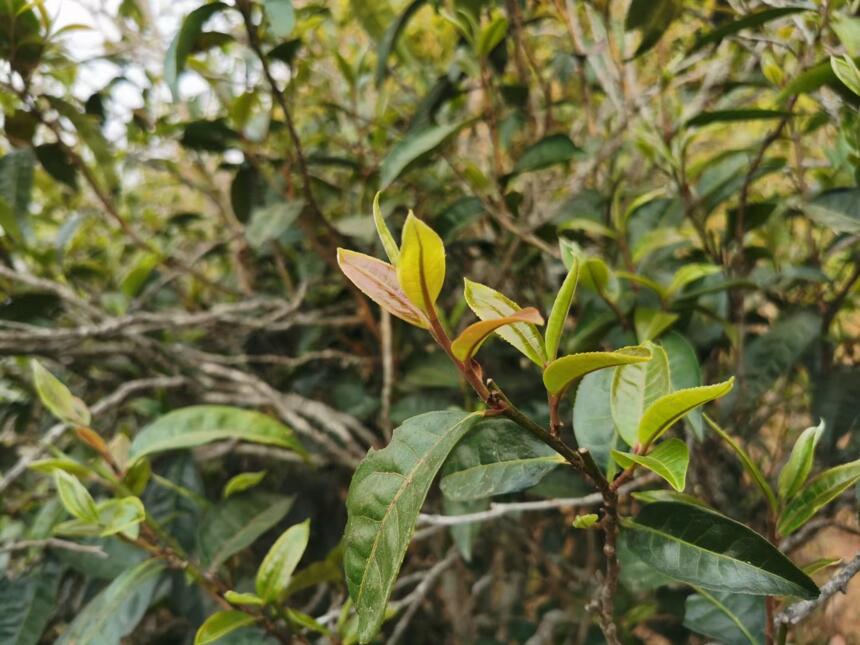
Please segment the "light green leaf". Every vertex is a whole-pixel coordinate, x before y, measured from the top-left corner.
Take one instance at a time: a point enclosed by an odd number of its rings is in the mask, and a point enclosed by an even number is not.
[[[387,188],[409,165],[436,148],[461,129],[468,122],[464,121],[450,124],[433,126],[419,132],[409,134],[392,148],[380,165],[380,190]]]
[[[841,58],[833,56],[830,57],[831,66],[834,73],[840,81],[854,93],[860,96],[860,70],[849,55],[845,55]]]
[[[252,247],[258,249],[268,242],[277,239],[288,229],[301,213],[304,206],[304,200],[296,199],[287,203],[277,202],[253,211],[250,221],[245,230],[245,236]]]
[[[634,324],[637,337],[640,343],[655,339],[675,322],[678,318],[678,314],[667,312],[657,309],[637,307],[634,313]]]
[[[580,150],[566,134],[553,134],[545,137],[530,146],[524,151],[515,164],[511,174],[513,175],[540,170],[558,164],[565,163],[573,159]]]
[[[221,1],[200,6],[185,17],[178,32],[168,48],[165,61],[164,78],[173,95],[174,99],[178,99],[178,84],[179,76],[185,68],[186,61],[193,49],[195,42],[202,31],[204,25],[211,16],[227,8],[226,4]]]
[[[499,14],[494,17],[490,23],[482,30],[478,36],[476,44],[476,52],[479,57],[486,58],[493,50],[506,36],[508,29],[508,21],[503,15]]]
[[[587,514],[579,515],[575,518],[572,524],[573,528],[582,529],[586,529],[590,528],[597,523],[599,516],[596,514],[590,513],[592,514]]]
[[[401,247],[396,269],[398,282],[403,292],[414,306],[429,315],[441,291],[444,281],[446,269],[445,250],[443,241],[433,229],[413,215],[410,210],[402,232]]]
[[[471,310],[482,320],[487,320],[508,317],[522,310],[520,306],[499,292],[482,284],[465,279],[464,297]],[[543,338],[535,325],[526,323],[517,323],[499,328],[495,332],[501,337],[542,368],[546,361]]]
[[[451,451],[478,419],[478,415],[454,411],[428,413],[411,418],[396,430],[388,447],[378,451],[370,451],[353,476],[347,500],[348,521],[345,533],[344,565],[349,593],[358,615],[358,634],[362,643],[368,642],[376,635],[384,618],[388,599],[411,537],[418,514],[436,474]]]
[[[197,538],[200,558],[213,570],[233,555],[250,546],[261,536],[283,520],[293,503],[294,497],[266,494],[254,491],[240,496],[234,496],[208,511],[199,526]]]
[[[640,363],[646,363],[652,359],[652,354],[649,348],[642,346],[632,346],[609,352],[593,352],[581,353],[565,356],[557,359],[548,364],[543,374],[543,381],[548,393],[555,395],[560,395],[577,379],[591,372],[610,367],[623,366]]]
[[[71,425],[88,426],[90,422],[90,412],[84,403],[79,399],[73,396],[66,386],[41,365],[35,358],[31,363],[35,387],[42,403],[50,410],[53,415],[62,421]]]
[[[132,632],[146,612],[152,600],[158,582],[165,565],[158,559],[148,559],[125,571],[100,592],[78,613],[73,621],[63,632],[55,645],[118,645],[124,637]]]
[[[789,595],[804,598],[816,598],[819,592],[814,582],[766,539],[744,525],[713,511],[689,504],[669,502],[659,502],[645,505],[635,520],[623,520],[623,534],[627,545],[635,555],[662,574],[683,582],[709,590],[736,593],[740,591],[752,595]]]
[[[546,332],[545,345],[547,360],[552,361],[557,358],[558,349],[564,327],[574,296],[579,277],[579,260],[575,259],[555,298],[548,320]]]
[[[660,489],[656,490],[637,491],[630,494],[632,497],[643,504],[647,504],[659,502],[674,502],[691,504],[696,506],[709,507],[705,502],[693,496],[673,490]]]
[[[729,445],[738,457],[747,473],[750,475],[757,487],[761,490],[771,509],[775,512],[779,506],[771,486],[759,468],[752,460],[740,444],[736,441],[715,422],[707,415],[703,415],[709,426],[722,438],[725,443]]]
[[[672,391],[701,386],[703,382],[701,368],[694,348],[686,338],[677,332],[672,331],[663,336],[660,342],[668,356],[671,386]],[[696,438],[700,440],[705,436],[701,410],[693,410],[688,415],[686,419]]]
[[[635,463],[652,471],[667,481],[678,492],[684,491],[687,470],[689,462],[689,454],[687,446],[681,439],[671,438],[660,443],[646,455],[639,455],[631,453],[623,453],[617,450],[612,450],[612,455],[615,460],[622,468],[626,468]]]
[[[267,475],[267,471],[262,471],[241,473],[231,478],[224,487],[222,497],[227,498],[234,494],[250,489],[258,485]]]
[[[824,419],[821,419],[819,425],[805,429],[795,442],[788,460],[780,472],[778,480],[778,487],[780,500],[787,500],[793,498],[805,482],[813,466],[815,448],[825,428]]]
[[[381,192],[377,192],[373,201],[373,217],[376,230],[380,240],[392,266],[396,267],[398,263],[400,251],[396,241],[385,223],[380,206],[380,198]]]
[[[31,566],[28,571],[12,580],[5,576],[0,577],[0,641],[5,645],[37,645],[42,639],[42,634],[57,609],[57,591],[63,574],[56,562],[48,562],[42,565]]]
[[[28,466],[31,470],[45,474],[52,474],[57,468],[64,471],[79,478],[84,478],[93,474],[92,469],[81,463],[63,455],[53,458],[40,459],[29,463]]]
[[[69,514],[84,522],[97,523],[99,519],[98,511],[93,499],[87,490],[76,477],[60,469],[56,469],[53,474],[56,488],[62,504]]]
[[[224,593],[224,599],[234,605],[240,605],[261,606],[265,604],[265,601],[254,593],[242,593],[231,590]]]
[[[543,319],[537,309],[530,307],[521,310],[509,316],[501,318],[484,320],[468,326],[451,344],[451,352],[459,361],[467,361],[473,357],[486,339],[501,327],[521,323],[543,325]]]
[[[270,549],[260,565],[256,577],[256,592],[266,603],[277,603],[285,593],[293,573],[304,553],[307,546],[310,533],[310,519],[295,525],[286,530],[278,539]]]
[[[264,0],[264,6],[273,34],[280,39],[285,39],[290,36],[294,29],[296,22],[296,18],[292,0]]]
[[[821,473],[808,482],[804,488],[792,499],[788,503],[781,514],[777,529],[780,535],[787,536],[801,527],[822,508],[860,480],[860,459],[852,462],[831,468]]]
[[[666,288],[666,292],[670,297],[680,292],[685,286],[702,278],[720,272],[721,268],[715,265],[699,263],[683,265],[675,274],[670,284]]]
[[[640,422],[637,434],[640,445],[645,446],[650,444],[654,441],[692,409],[721,397],[728,393],[732,389],[734,382],[734,376],[726,381],[712,385],[686,389],[663,396],[650,405],[645,411]]]
[[[830,25],[849,55],[853,57],[860,56],[860,18],[842,14],[838,14],[831,16]]]
[[[219,405],[200,405],[183,408],[169,413],[140,430],[132,442],[129,458],[134,461],[145,455],[166,451],[194,447],[219,440],[234,439],[286,448],[304,456],[305,452],[289,428],[267,415],[254,411]]]
[[[761,597],[732,592],[709,592],[703,589],[697,589],[697,593],[687,597],[685,604],[684,626],[694,632],[728,645],[759,645],[764,643],[765,601]]]
[[[139,531],[139,524],[145,520],[145,510],[143,504],[138,497],[130,496],[119,499],[112,499],[101,502],[98,506],[98,523],[101,529],[99,535],[104,537],[120,533],[132,539],[137,539]]]
[[[534,486],[548,473],[565,461],[560,455],[513,422],[505,419],[490,419],[479,422],[474,430],[458,444],[448,460],[456,466],[451,469],[446,469],[439,485],[445,496],[454,501],[470,501],[519,491]]]
[[[629,446],[637,444],[637,432],[643,416],[648,407],[662,396],[670,392],[670,374],[667,354],[662,347],[648,343],[643,346],[649,351],[650,360],[620,367],[614,371],[610,397],[612,417],[619,434]]]
[[[226,610],[217,612],[208,617],[198,629],[195,636],[194,645],[206,645],[213,643],[226,636],[232,632],[252,624],[257,620],[254,617],[244,612],[236,610]]]

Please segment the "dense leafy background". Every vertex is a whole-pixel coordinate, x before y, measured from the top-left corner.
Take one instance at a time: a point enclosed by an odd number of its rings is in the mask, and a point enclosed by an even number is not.
[[[152,475],[136,493],[181,546],[241,591],[252,591],[256,569],[283,529],[310,518],[309,544],[289,604],[344,635],[355,631],[341,611],[347,591],[336,548],[346,526],[345,493],[354,469],[368,448],[384,446],[394,427],[418,413],[475,405],[466,388],[423,331],[383,316],[350,287],[336,267],[337,246],[384,256],[371,216],[373,195],[383,188],[382,211],[397,237],[410,207],[444,237],[449,268],[439,302],[451,330],[473,322],[463,300],[463,276],[499,289],[522,305],[548,313],[572,256],[581,258],[583,270],[560,353],[611,349],[657,338],[667,349],[674,389],[737,378],[735,389],[712,413],[773,482],[800,431],[825,419],[815,456],[816,470],[857,459],[860,337],[860,121],[851,76],[832,72],[829,55],[860,56],[858,2],[612,1],[372,0],[160,3],[137,0],[93,4],[87,27],[50,25],[53,6],[0,0],[0,106],[4,115],[0,163],[0,470],[3,474],[0,545],[45,539],[65,517],[50,476],[14,467],[45,441],[78,461],[93,461],[93,447],[58,429],[36,394],[26,357],[39,357],[93,412],[92,427],[114,448],[131,439],[131,455],[179,422],[167,413],[201,403],[254,408],[292,428],[290,442],[245,443],[235,429],[268,431],[247,418],[227,423],[232,441],[214,432],[195,448],[151,453]],[[397,636],[405,642],[600,642],[582,606],[592,596],[599,545],[592,532],[571,530],[573,510],[444,530],[427,528],[409,550],[403,574],[432,571],[435,583]],[[104,642],[188,642],[214,607],[209,596],[125,542],[87,537],[112,557],[41,547],[0,551],[0,642],[85,642],[96,625]],[[617,606],[625,639],[683,641],[697,636],[739,638],[713,608],[713,593],[638,574],[636,554],[627,552]],[[764,534],[767,502],[726,443],[695,414],[685,424],[691,460],[685,489]],[[561,408],[602,465],[609,464],[613,419],[608,400],[610,371],[586,376],[574,409],[569,395]],[[537,418],[547,414],[543,384],[533,365],[506,343],[491,340],[481,354],[486,371]],[[856,552],[856,509],[851,491],[824,509],[827,533],[807,532],[786,545],[799,563]],[[558,468],[519,498],[572,497],[586,492],[583,483]],[[487,508],[487,498],[451,500],[434,491],[425,511],[457,513]],[[443,469],[442,491],[464,467],[489,458],[465,443]],[[763,608],[753,596],[724,599],[758,636]],[[829,633],[858,634],[849,613],[855,594],[820,624]],[[259,631],[235,631],[235,642],[260,642]],[[534,467],[551,471],[538,446]],[[395,590],[407,599],[415,579]]]

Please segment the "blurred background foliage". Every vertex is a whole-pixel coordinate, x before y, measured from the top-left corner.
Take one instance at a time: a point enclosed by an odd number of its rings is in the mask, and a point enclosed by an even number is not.
[[[827,422],[817,455],[823,467],[857,458],[860,389],[860,186],[860,77],[834,73],[830,56],[860,57],[860,17],[857,0],[653,0],[393,0],[174,2],[147,0],[89,3],[80,23],[54,21],[60,3],[0,0],[0,106],[4,116],[0,163],[0,469],[3,473],[0,545],[46,538],[61,513],[48,479],[18,465],[58,448],[85,460],[90,449],[56,430],[34,393],[24,357],[37,356],[95,411],[94,426],[109,443],[177,407],[219,402],[263,410],[290,426],[313,456],[309,465],[282,451],[229,442],[160,457],[143,498],[190,550],[205,514],[222,508],[221,489],[237,473],[267,470],[243,509],[276,495],[293,500],[270,528],[312,519],[306,563],[323,560],[338,544],[345,520],[343,498],[353,469],[368,447],[382,445],[394,426],[418,412],[474,403],[459,377],[421,331],[384,317],[345,282],[334,261],[338,245],[381,255],[369,212],[378,189],[386,219],[397,233],[410,207],[446,239],[449,272],[441,304],[450,329],[471,322],[462,299],[462,276],[490,285],[546,313],[572,256],[588,261],[562,352],[586,351],[659,338],[693,355],[690,384],[738,377],[734,393],[718,410],[722,422],[772,474],[803,427]],[[592,534],[567,530],[572,516],[564,513],[453,532],[465,556],[451,565],[405,627],[404,642],[586,642],[599,636],[581,616],[595,564]],[[40,547],[0,551],[0,607],[25,606],[38,620],[15,643],[53,642],[92,597],[142,556],[134,547],[100,539],[111,558]],[[103,642],[189,642],[209,608],[178,574],[165,574],[117,612],[123,618]],[[688,425],[692,454],[689,487],[717,508],[759,529],[761,505],[729,450],[694,417]],[[684,624],[684,590],[664,586],[649,595],[631,573],[618,600],[630,642],[681,642],[694,637]],[[493,342],[481,357],[488,372],[535,415],[546,415],[538,373],[508,345]],[[334,629],[346,596],[337,565],[333,565],[300,598],[306,611]],[[447,553],[450,533],[432,528],[409,553],[404,573],[425,570]],[[249,577],[279,532],[273,529],[223,563],[230,581]],[[583,492],[582,483],[553,474],[523,497],[571,497]],[[856,542],[856,513],[832,506],[829,535]],[[580,444],[600,428],[599,410],[581,410]],[[826,629],[856,636],[860,627],[837,610]],[[441,497],[434,496],[427,509],[441,513]]]

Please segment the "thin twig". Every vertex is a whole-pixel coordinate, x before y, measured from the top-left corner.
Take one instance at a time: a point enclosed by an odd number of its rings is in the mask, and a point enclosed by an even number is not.
[[[776,625],[796,625],[802,621],[817,608],[825,603],[838,592],[847,593],[847,587],[850,581],[860,570],[860,552],[854,558],[836,572],[825,584],[820,587],[820,594],[816,599],[800,601],[789,606],[775,617]]]

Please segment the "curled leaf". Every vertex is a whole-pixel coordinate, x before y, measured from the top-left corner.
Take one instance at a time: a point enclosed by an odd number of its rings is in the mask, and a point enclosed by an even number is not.
[[[344,249],[338,249],[338,264],[348,279],[360,290],[378,305],[393,315],[409,323],[422,328],[429,328],[429,322],[423,312],[412,304],[401,289],[398,283],[396,270],[392,265],[367,255]]]
[[[520,322],[542,325],[544,321],[537,309],[531,307],[521,310],[509,316],[477,322],[469,326],[452,342],[451,351],[459,361],[467,361],[475,354],[486,339],[495,331],[501,327]]]
[[[543,383],[550,394],[557,395],[563,392],[577,379],[591,372],[609,367],[647,361],[651,359],[652,354],[648,348],[640,346],[624,347],[612,352],[592,352],[575,354],[562,357],[548,364],[543,374]]]

